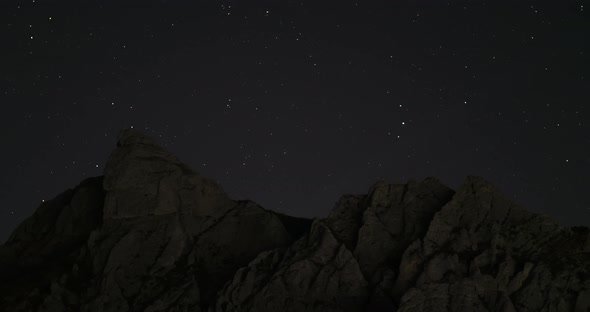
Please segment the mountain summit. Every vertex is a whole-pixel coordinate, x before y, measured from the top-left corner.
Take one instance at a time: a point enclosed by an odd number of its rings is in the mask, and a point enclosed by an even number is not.
[[[192,170],[148,137],[133,129],[122,130],[101,177],[92,178],[44,203],[14,231],[6,243],[0,247],[0,311],[82,311],[87,312],[166,311],[253,312],[298,311],[507,311],[590,311],[590,230],[586,227],[564,228],[547,216],[533,213],[513,203],[483,178],[471,176],[455,192],[434,178],[398,184],[379,181],[365,195],[342,195],[327,218],[313,220],[291,217],[265,209],[253,202],[232,200],[217,183]]]

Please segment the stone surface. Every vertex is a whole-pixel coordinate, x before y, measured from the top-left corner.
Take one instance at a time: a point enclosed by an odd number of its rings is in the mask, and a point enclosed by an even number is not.
[[[224,212],[235,204],[214,181],[199,175],[182,163],[176,158],[134,129],[125,129],[119,134],[117,148],[111,155],[105,168],[104,188],[107,193],[104,211],[104,219],[121,218],[126,218],[175,213],[179,213],[197,216],[211,216]]]
[[[20,225],[0,249],[0,311],[82,311],[86,312],[169,311],[238,312],[257,311],[505,311],[590,311],[590,230],[586,227],[564,228],[546,216],[532,213],[514,204],[483,178],[469,176],[455,193],[435,178],[396,184],[379,181],[365,194],[342,196],[327,218],[311,220],[283,215],[263,208],[251,201],[234,201],[213,181],[198,174],[139,132],[129,129],[122,131],[102,177],[89,179],[40,206],[34,214]]]
[[[262,254],[247,267],[239,270],[233,280],[229,282],[219,295],[216,305],[210,311],[302,311],[358,311],[362,308],[368,294],[368,284],[365,280],[358,264],[349,249],[335,238],[330,230],[323,221],[315,220],[311,228],[310,233],[296,242],[287,251],[275,250]]]
[[[106,165],[104,177],[92,179],[44,204],[16,230],[6,244],[0,248],[1,280],[0,311],[198,311],[207,307],[217,291],[241,267],[246,265],[262,251],[287,246],[310,227],[311,220],[280,215],[265,209],[252,202],[231,200],[217,184],[193,171],[150,139],[131,128],[120,132],[117,144]]]
[[[420,182],[411,181],[406,184],[390,184],[378,181],[366,195],[350,195],[342,197],[327,219],[314,221],[311,232],[286,251],[277,250],[263,254],[246,268],[241,269],[220,293],[213,311],[413,311],[588,311],[590,275],[589,231],[587,227],[563,228],[546,216],[531,213],[513,203],[482,178],[469,176],[456,194],[431,177]],[[328,260],[336,254],[343,255],[348,263],[353,263],[355,270],[333,270],[334,264]],[[354,289],[347,283],[338,282],[329,287],[325,276],[339,280],[357,278]],[[317,296],[318,285],[324,286],[323,296]]]
[[[84,181],[78,186],[59,195],[55,199],[43,202],[32,216],[25,220],[12,234],[4,245],[0,246],[0,311],[34,311],[34,305],[44,298],[39,292],[38,285],[54,288],[56,292],[60,292],[58,282],[62,273],[68,270],[75,262],[90,233],[101,224],[104,195],[102,188],[102,178],[92,178]],[[58,304],[63,304],[62,299],[56,300]]]
[[[424,238],[415,242],[404,254],[400,265],[407,273],[399,276],[394,296],[401,299],[399,311],[459,311],[463,309],[487,311],[586,311],[588,286],[590,282],[590,254],[587,247],[589,236],[588,228],[563,228],[546,216],[530,213],[504,197],[490,184],[480,177],[468,177],[455,196],[434,217]]]

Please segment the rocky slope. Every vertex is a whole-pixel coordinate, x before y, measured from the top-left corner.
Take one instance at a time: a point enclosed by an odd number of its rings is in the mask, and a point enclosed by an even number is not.
[[[218,185],[187,167],[148,138],[129,128],[121,132],[117,145],[108,162],[103,177],[93,178],[41,205],[33,215],[19,226],[0,250],[0,311],[261,311],[590,311],[590,230],[586,227],[564,228],[546,216],[531,213],[512,203],[481,177],[468,177],[458,190],[453,191],[434,178],[400,184],[378,182],[364,195],[344,195],[327,218],[311,220],[290,217],[267,210],[252,202],[231,200]]]

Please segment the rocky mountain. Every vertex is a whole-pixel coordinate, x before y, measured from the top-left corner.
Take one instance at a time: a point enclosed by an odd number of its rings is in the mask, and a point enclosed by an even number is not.
[[[483,178],[470,176],[456,192],[433,178],[399,184],[378,182],[364,195],[343,195],[327,218],[310,220],[283,215],[263,208],[252,201],[233,201],[215,182],[198,174],[139,132],[129,129],[122,131],[102,177],[92,178],[44,203],[14,231],[6,243],[0,247],[0,311],[82,311],[86,312],[163,311],[253,312],[278,311],[574,311],[590,311],[590,230],[586,227],[563,227],[548,217],[530,212],[513,203]]]

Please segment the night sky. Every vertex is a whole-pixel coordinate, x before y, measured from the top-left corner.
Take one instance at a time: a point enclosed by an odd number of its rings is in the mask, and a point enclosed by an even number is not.
[[[132,126],[152,136],[195,170],[217,181],[235,199],[252,199],[264,207],[297,216],[324,217],[343,193],[364,193],[379,179],[400,183],[433,175],[455,189],[467,175],[484,176],[517,202],[533,211],[549,214],[565,225],[590,225],[590,95],[590,6],[581,1],[419,1],[289,1],[108,1],[38,1],[3,1],[0,5],[0,132],[2,147],[0,185],[0,242],[43,201],[51,198],[88,177],[101,175],[106,159],[115,146],[118,130]]]

